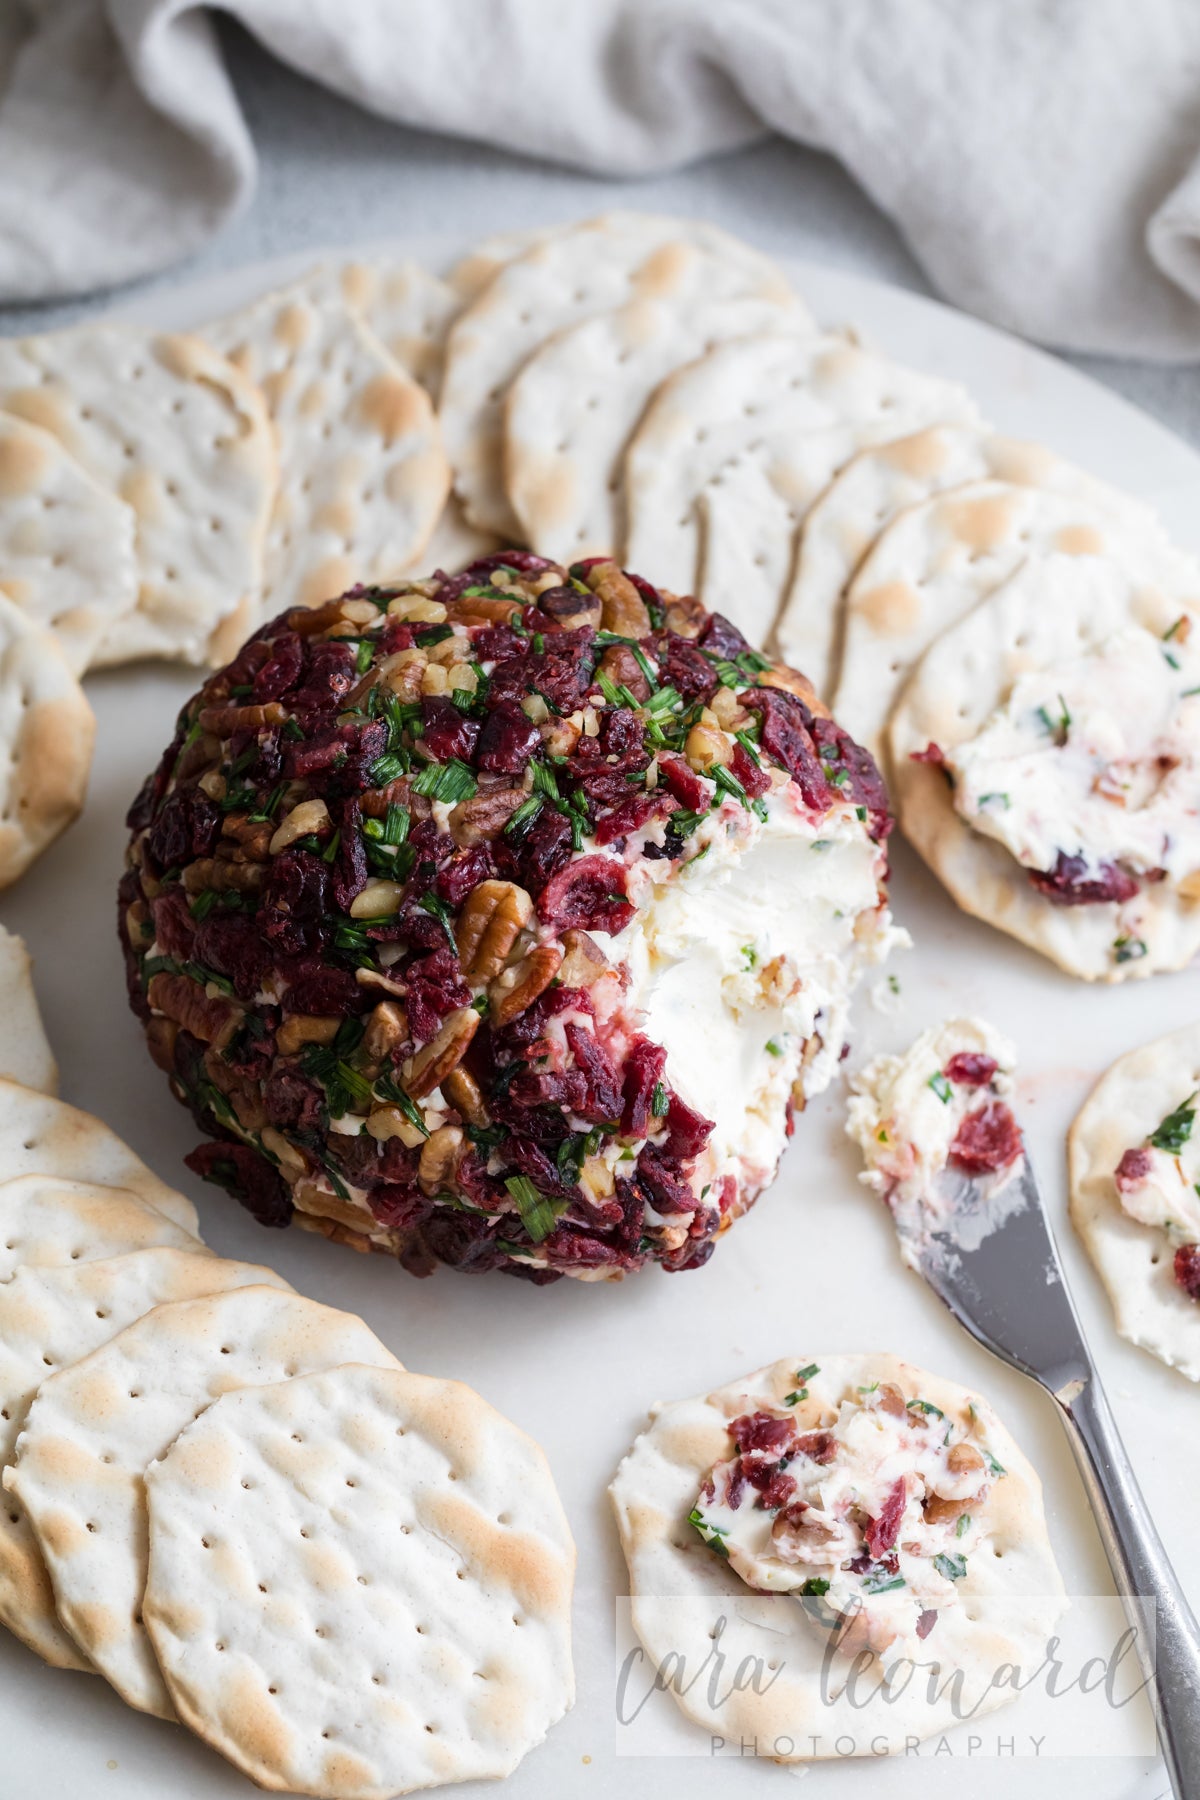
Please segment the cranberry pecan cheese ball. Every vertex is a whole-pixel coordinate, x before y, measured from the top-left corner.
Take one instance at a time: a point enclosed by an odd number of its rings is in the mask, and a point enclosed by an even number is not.
[[[615,1277],[653,1261],[671,1270],[697,1267],[773,1176],[798,1103],[827,1084],[844,1049],[847,1005],[856,977],[897,939],[886,905],[888,801],[872,760],[826,715],[803,678],[755,652],[727,620],[596,558],[568,569],[515,550],[485,558],[458,575],[352,591],[314,610],[294,610],[264,626],[182,711],[172,743],[135,803],[120,908],[132,999],[155,1058],[210,1139],[189,1165],[230,1190],[265,1224],[296,1222],[362,1249],[386,1250],[419,1274],[441,1261],[469,1270],[503,1269],[535,1279]]]

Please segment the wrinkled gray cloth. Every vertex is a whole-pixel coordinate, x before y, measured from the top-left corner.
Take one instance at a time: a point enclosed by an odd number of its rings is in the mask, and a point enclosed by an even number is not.
[[[1037,339],[1070,348],[1167,358],[1200,356],[1200,0],[777,0],[224,0],[224,9],[293,68],[385,117],[598,172],[632,176],[670,168],[776,131],[834,154],[899,226],[933,283],[954,303]],[[83,292],[157,271],[202,247],[254,193],[255,151],[222,59],[210,9],[191,0],[0,0],[0,299],[25,300]]]

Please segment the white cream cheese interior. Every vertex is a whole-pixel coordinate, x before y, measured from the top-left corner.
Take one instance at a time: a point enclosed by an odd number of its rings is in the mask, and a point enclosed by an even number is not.
[[[946,764],[954,778],[954,805],[974,830],[1000,841],[1017,861],[1031,869],[1052,871],[1060,852],[1083,859],[1085,879],[1096,879],[1103,866],[1119,863],[1135,874],[1163,870],[1176,881],[1200,869],[1200,636],[1185,617],[1163,640],[1134,625],[1114,632],[1095,647],[1048,668],[1029,671],[1016,680],[1007,699],[976,734],[947,753]]]
[[[711,816],[697,834],[699,853],[681,866],[651,861],[637,866],[639,915],[612,944],[610,956],[629,967],[624,1009],[639,1029],[668,1051],[666,1078],[688,1104],[716,1124],[703,1160],[706,1179],[733,1171],[747,1199],[771,1179],[786,1139],[788,1099],[799,1080],[805,1097],[827,1086],[842,1051],[850,995],[864,966],[877,962],[905,935],[894,928],[877,892],[884,858],[852,806],[840,806],[815,823],[802,812],[785,786],[768,796],[765,822],[733,801]]]
[[[985,1021],[959,1017],[923,1032],[904,1054],[876,1056],[852,1078],[845,1130],[862,1151],[865,1167],[860,1179],[890,1205],[905,1261],[915,1267],[933,1232],[949,1227],[954,1193],[942,1180],[964,1121],[990,1102],[1011,1093],[1015,1053],[1013,1045]],[[955,1058],[986,1058],[996,1067],[985,1081],[953,1080],[946,1070],[955,1070]],[[987,1178],[985,1185],[994,1191],[1009,1183],[1022,1167],[1023,1157]]]

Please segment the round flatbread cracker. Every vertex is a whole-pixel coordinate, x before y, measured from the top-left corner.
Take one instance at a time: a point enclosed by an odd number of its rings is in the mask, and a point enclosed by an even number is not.
[[[462,298],[449,283],[412,261],[349,262],[340,269],[340,287],[348,305],[361,317],[390,356],[436,400],[440,385],[445,340],[450,324],[463,304]]]
[[[23,940],[0,927],[0,1075],[51,1096],[58,1092],[58,1069],[41,1017],[32,977],[32,960]]]
[[[84,660],[107,665],[147,655],[202,661],[206,639],[216,623],[258,587],[265,527],[277,476],[270,428],[258,390],[199,338],[100,325],[36,337],[0,340],[0,407],[48,430],[106,491],[126,502],[136,515],[137,604],[95,622]]]
[[[209,650],[215,663],[232,656],[253,627],[290,605],[317,605],[355,584],[384,581],[421,554],[449,492],[450,474],[433,405],[425,389],[396,362],[346,297],[341,270],[320,266],[295,283],[205,327],[204,333],[262,392],[278,444],[279,476],[266,542],[261,590],[253,602],[228,615],[214,635]],[[352,293],[363,285],[348,278]]]
[[[202,1242],[134,1191],[37,1173],[14,1176],[0,1183],[0,1284],[8,1282],[24,1267],[50,1268],[86,1263],[157,1245],[169,1246],[207,1258],[212,1254]]]
[[[135,607],[139,588],[135,546],[135,515],[132,508],[93,479],[52,434],[12,414],[0,413],[0,590],[34,622],[53,627],[65,659],[75,674],[81,674],[107,624]]]
[[[636,300],[556,333],[532,355],[508,388],[504,411],[504,464],[507,493],[523,537],[543,554],[565,564],[593,554],[611,554],[625,534],[621,473],[627,446],[654,391],[678,366],[718,343],[788,319],[797,304],[775,297],[773,280],[762,279],[761,290],[731,299],[688,295],[682,298]]]
[[[0,1288],[0,1465],[8,1463],[37,1389],[54,1372],[72,1365],[157,1305],[201,1296],[251,1284],[267,1284],[287,1290],[289,1285],[267,1268],[163,1247],[142,1250],[76,1266],[55,1268],[25,1267]],[[58,1622],[48,1575],[32,1532],[14,1494],[0,1496],[0,1622],[46,1661],[56,1666],[83,1670],[91,1667]]]
[[[977,424],[938,424],[862,451],[841,469],[805,517],[794,574],[777,627],[778,648],[785,660],[804,670],[822,695],[828,696],[835,688],[840,654],[840,606],[843,593],[875,539],[902,511],[946,490],[988,479],[1045,489],[1100,505],[1138,529],[1153,530],[1153,515],[1145,504],[1119,492],[1041,445],[1000,436]]]
[[[12,1080],[0,1078],[0,1167],[8,1178],[32,1173],[133,1191],[192,1235],[198,1234],[199,1220],[191,1200],[159,1179],[109,1127],[92,1115]]]
[[[351,1361],[398,1369],[396,1360],[359,1318],[268,1287],[252,1285],[227,1293],[157,1307],[76,1364],[45,1381],[30,1411],[2,1485],[16,1496],[29,1520],[52,1580],[59,1619],[94,1666],[134,1708],[169,1718],[174,1713],[140,1617],[148,1549],[143,1474],[205,1406],[233,1388],[270,1383]]]
[[[93,712],[55,635],[35,623],[15,602],[0,593],[0,744],[5,752],[0,760],[0,887],[11,885],[81,812],[91,765],[95,728]]]
[[[182,1721],[263,1787],[343,1800],[378,1800],[411,1789],[507,1775],[570,1706],[573,1696],[569,1625],[574,1546],[546,1461],[538,1447],[468,1388],[454,1382],[355,1366],[220,1398],[146,1473],[151,1548],[143,1616]]]
[[[985,1534],[956,1585],[956,1604],[939,1613],[929,1651],[944,1671],[963,1670],[963,1691],[979,1701],[979,1715],[1006,1703],[1015,1690],[990,1687],[993,1670],[1042,1658],[1046,1639],[1066,1602],[1045,1525],[1040,1479],[983,1398],[886,1354],[815,1356],[816,1370],[809,1375],[806,1356],[781,1361],[703,1397],[657,1406],[609,1488],[630,1576],[632,1622],[653,1670],[662,1669],[683,1712],[726,1742],[758,1740],[781,1763],[837,1755],[836,1740],[851,1740],[856,1754],[875,1755],[885,1740],[889,1752],[952,1727],[957,1718],[945,1679],[932,1699],[923,1680],[911,1681],[901,1694],[848,1697],[839,1682],[821,1680],[829,1644],[792,1595],[757,1596],[701,1538],[689,1519],[707,1470],[733,1453],[728,1421],[756,1409],[788,1410],[802,1431],[817,1427],[871,1383],[893,1382],[905,1396],[918,1395],[983,1442],[1005,1474],[992,1482],[978,1520]],[[714,1703],[711,1684],[695,1674],[711,1659],[714,1633],[722,1619],[721,1648],[728,1671],[769,1664],[773,1678],[761,1690],[743,1685]],[[797,1369],[806,1364],[805,1395],[796,1399]],[[882,1687],[879,1670],[872,1670],[870,1688]]]
[[[965,485],[904,511],[877,539],[846,592],[843,651],[833,710],[843,727],[878,756],[889,712],[906,675],[929,646],[1030,558],[1057,554],[1112,558],[1142,581],[1178,595],[1181,603],[1200,605],[1200,564],[1172,547],[1152,515],[1138,529],[1127,517],[1087,498],[997,480]]]
[[[711,224],[630,212],[613,212],[550,234],[495,270],[449,331],[440,409],[446,445],[454,470],[455,485],[471,522],[511,540],[520,526],[506,495],[502,454],[504,398],[509,385],[528,358],[553,334],[633,300],[718,300],[756,295],[788,302],[790,285],[769,259]]]
[[[1069,1137],[1070,1215],[1109,1294],[1119,1334],[1195,1381],[1200,1381],[1200,1303],[1187,1295],[1173,1277],[1174,1254],[1166,1233],[1132,1218],[1121,1206],[1113,1175],[1125,1151],[1143,1145],[1167,1115],[1193,1098],[1200,1087],[1200,1025],[1191,1025],[1137,1048],[1123,1056],[1102,1075],[1074,1121]]]
[[[746,456],[767,463],[776,489],[788,504],[794,527],[839,468],[861,447],[938,420],[975,422],[978,413],[966,391],[956,385],[903,367],[838,335],[782,329],[763,332],[719,346],[664,381],[644,414],[625,460],[624,477],[629,519],[623,561],[675,592],[694,592],[700,577],[701,526],[699,498],[728,462]]]
[[[1006,698],[1015,678],[1033,668],[1047,668],[1096,644],[1130,623],[1144,625],[1156,639],[1178,619],[1189,597],[1132,575],[1122,566],[1092,555],[1034,557],[1005,585],[944,634],[927,650],[897,702],[887,737],[893,794],[902,831],[964,910],[999,928],[1082,979],[1114,983],[1186,966],[1200,948],[1200,898],[1189,899],[1171,881],[1145,882],[1130,901],[1068,905],[1050,899],[1031,884],[1027,871],[999,842],[975,830],[955,809],[951,787],[937,764],[914,760],[933,743],[945,754],[976,734]]]

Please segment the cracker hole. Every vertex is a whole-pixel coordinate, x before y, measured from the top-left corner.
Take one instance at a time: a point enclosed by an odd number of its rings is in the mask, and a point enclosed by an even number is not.
[[[305,1539],[310,1538],[310,1533],[307,1527],[300,1527],[300,1536]]]
[[[278,1691],[277,1687],[273,1686],[269,1686],[268,1691],[269,1695],[273,1696],[277,1695]]]
[[[328,1636],[327,1628],[319,1626],[315,1628],[314,1627],[315,1635],[323,1639]]]
[[[88,1521],[86,1525],[86,1530],[90,1533],[95,1534],[98,1528],[94,1522]]]
[[[43,1364],[48,1367],[53,1367],[54,1365],[53,1360],[49,1356],[44,1354],[42,1358]]]
[[[220,1347],[220,1355],[228,1355],[232,1353],[232,1346],[225,1345]]]
[[[98,1319],[103,1319],[108,1318],[109,1314],[107,1309],[98,1308],[95,1312],[95,1317]]]
[[[373,1685],[383,1685],[383,1678],[378,1675],[372,1675],[371,1680]]]
[[[218,1641],[215,1645],[215,1650],[219,1653],[224,1653],[226,1649],[226,1646],[224,1642]]]
[[[200,1539],[203,1549],[207,1550],[211,1548],[211,1541],[203,1537]]]
[[[259,1583],[258,1586],[258,1591],[262,1594],[266,1595],[268,1593],[268,1589],[265,1584]]]
[[[361,1574],[356,1578],[359,1585],[369,1585],[369,1578],[366,1576]]]

